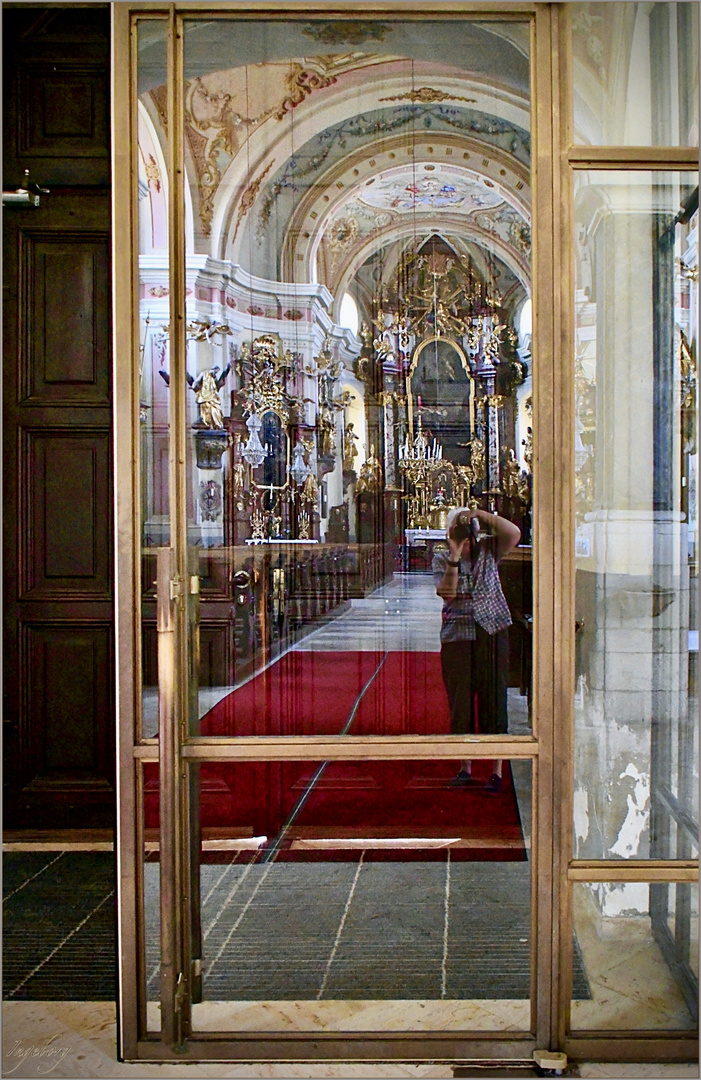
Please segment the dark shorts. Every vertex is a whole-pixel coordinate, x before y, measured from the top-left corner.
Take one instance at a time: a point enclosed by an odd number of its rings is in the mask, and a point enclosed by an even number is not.
[[[507,677],[509,660],[508,629],[493,635],[488,634],[477,625],[475,641],[444,642],[441,647],[441,662],[443,679],[448,698],[451,716],[451,730],[453,734],[505,734],[508,728],[507,703]]]

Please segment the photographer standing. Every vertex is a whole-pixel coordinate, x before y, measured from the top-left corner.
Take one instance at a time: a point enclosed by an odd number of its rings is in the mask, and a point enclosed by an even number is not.
[[[441,667],[451,713],[451,731],[455,734],[504,734],[508,727],[506,679],[508,664],[508,628],[512,620],[500,583],[497,562],[520,541],[520,529],[508,520],[484,510],[463,508],[449,512],[447,524],[448,551],[435,552],[432,569],[437,593],[443,600],[441,635]],[[500,761],[496,761],[491,778],[482,790],[489,794],[499,794],[502,786]],[[467,786],[479,783],[471,776],[471,760],[463,760],[454,784]]]

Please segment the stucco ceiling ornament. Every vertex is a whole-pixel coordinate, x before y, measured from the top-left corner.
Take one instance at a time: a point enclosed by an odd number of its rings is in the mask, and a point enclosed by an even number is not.
[[[399,95],[381,98],[380,101],[393,101],[408,100],[425,104],[447,101],[460,101],[468,103],[476,103],[476,99],[452,94],[429,87],[424,86]]]
[[[148,183],[152,185],[159,194],[161,190],[161,175],[159,167],[153,155],[149,154],[147,159],[144,159],[144,168]]]
[[[253,181],[248,186],[241,197],[238,208],[238,214],[233,238],[235,239],[237,233],[240,225],[243,219],[254,204],[259,192],[261,184],[273,164],[272,159],[261,174]]]
[[[224,173],[245,142],[251,130],[271,119],[279,122],[311,93],[335,83],[336,76],[325,72],[323,62],[311,60],[309,65],[296,62],[252,65],[248,70],[240,68],[196,78],[187,84],[185,104],[185,129],[197,177],[200,221],[204,235],[210,235],[215,195]],[[250,100],[260,101],[263,107],[257,115],[248,115]],[[249,209],[247,204],[236,225]],[[253,189],[251,184],[246,193]]]
[[[479,227],[488,233],[497,236],[505,243],[527,258],[529,257],[531,245],[531,231],[529,223],[512,207],[508,205],[503,205],[491,211],[486,211],[477,215],[475,220]]]
[[[329,238],[329,245],[332,251],[337,252],[342,252],[347,250],[357,239],[359,235],[359,225],[357,219],[352,216],[347,215],[333,222],[328,234]]]

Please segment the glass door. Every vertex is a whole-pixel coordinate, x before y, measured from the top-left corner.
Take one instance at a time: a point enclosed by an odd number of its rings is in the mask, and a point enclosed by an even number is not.
[[[569,362],[574,316],[572,222],[591,212],[584,188],[573,203],[569,23],[559,5],[504,5],[470,13],[437,3],[421,8],[307,5],[303,11],[178,4],[114,4],[116,255],[117,455],[119,481],[122,1053],[140,1059],[530,1060],[535,1051],[577,1049],[598,1016],[591,933],[592,882],[609,881],[604,852],[566,840],[593,767],[606,735],[595,731],[577,650],[588,633],[601,645],[600,618],[579,613],[581,532],[579,429],[583,381]],[[694,913],[688,755],[694,728],[683,711],[667,726],[648,721],[655,799],[649,917],[655,940],[689,999]],[[659,606],[678,586],[679,536],[688,534],[692,576],[697,552],[692,512],[695,347],[686,318],[684,428],[670,426],[676,501],[655,534],[666,579],[651,586]],[[694,239],[671,208],[684,185],[645,188],[669,268]],[[609,761],[600,771],[603,803],[619,782]],[[655,269],[655,290],[675,290]]]

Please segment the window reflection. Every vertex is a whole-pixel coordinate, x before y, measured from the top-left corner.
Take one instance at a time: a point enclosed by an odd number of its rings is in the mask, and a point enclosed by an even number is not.
[[[192,717],[192,734],[391,733],[434,734],[451,730],[439,663],[441,604],[430,577],[433,558],[446,548],[446,519],[450,508],[473,507],[516,523],[522,544],[503,561],[501,576],[511,616],[507,685],[509,734],[529,732],[531,629],[531,340],[518,318],[531,293],[530,244],[529,22],[423,21],[420,40],[401,18],[379,23],[185,19],[185,66],[187,427],[187,511],[192,577],[199,577],[199,599],[190,593],[191,658],[198,694]],[[167,266],[154,210],[143,229],[141,310],[149,326],[143,377],[155,404],[167,406],[170,388]],[[143,160],[165,141],[165,87],[145,38],[140,45]],[[144,486],[144,579],[152,583],[157,546],[168,541],[158,511],[167,501],[167,462],[153,454]],[[376,688],[349,719],[368,657],[390,655]],[[332,686],[334,707],[308,715],[303,703],[318,700]],[[155,671],[155,633],[145,634],[145,669]],[[476,98],[474,81],[486,79],[490,94]],[[496,69],[508,95],[491,91]]]
[[[644,173],[592,173],[578,177],[575,396],[577,602],[575,744],[575,855],[580,858],[688,858],[698,852],[698,447],[697,443],[698,191],[694,174]]]

